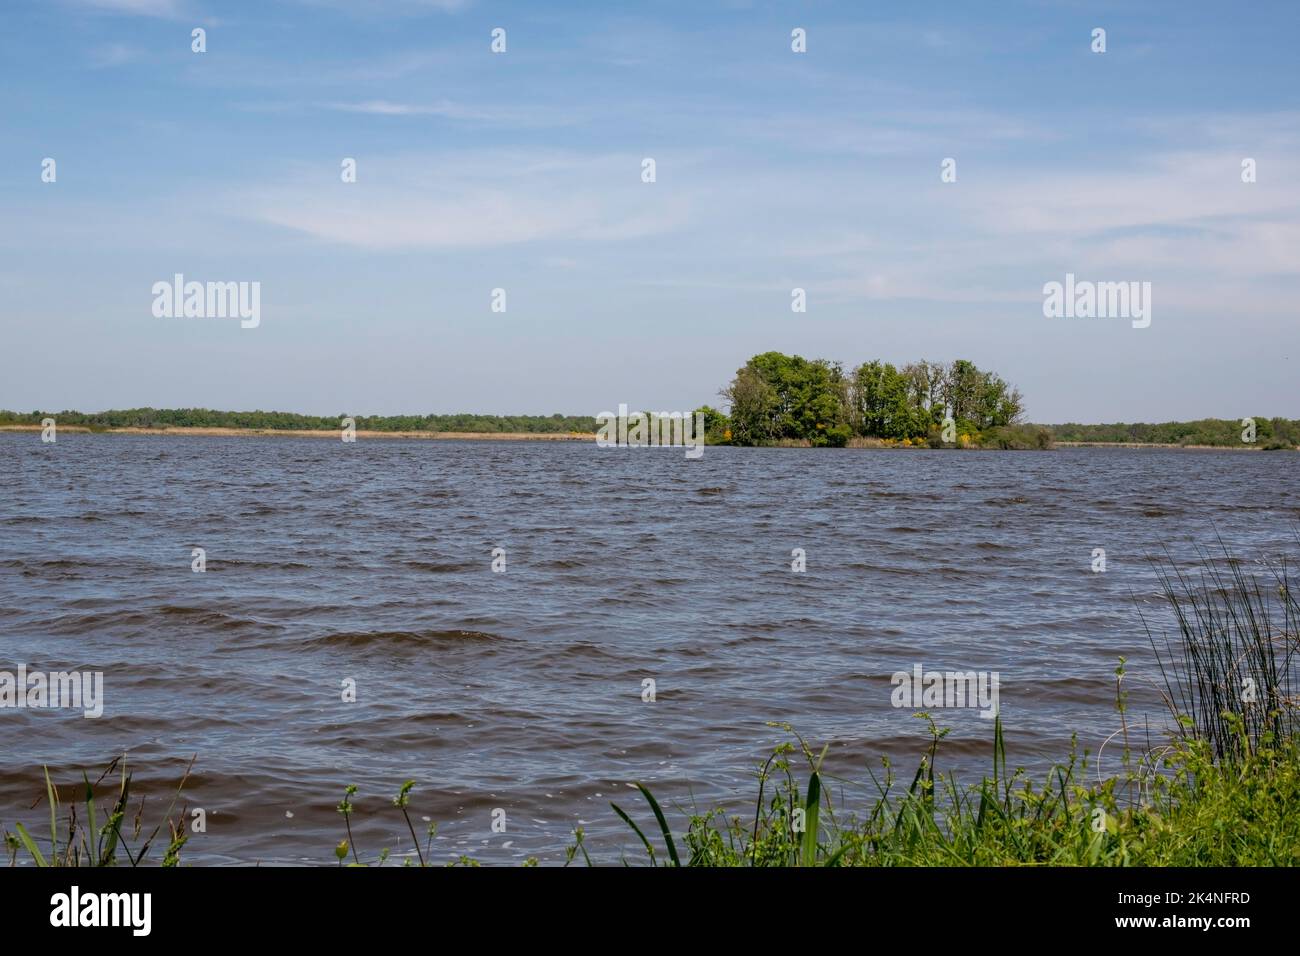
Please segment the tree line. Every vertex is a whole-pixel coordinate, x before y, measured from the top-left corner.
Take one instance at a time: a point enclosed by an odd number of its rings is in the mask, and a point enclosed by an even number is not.
[[[0,410],[0,425],[39,425],[44,417],[53,417],[59,424],[92,428],[224,428],[270,430],[337,431],[346,415],[316,416],[274,411],[221,411],[206,409],[169,409],[139,408],[89,413],[74,411],[20,413]],[[508,416],[459,413],[441,415],[353,416],[357,430],[396,432],[428,431],[433,432],[541,433],[595,432],[593,416],[537,415],[518,415]]]
[[[1236,447],[1251,443],[1247,439],[1253,436],[1255,445],[1265,450],[1300,447],[1300,420],[1257,416],[1240,419],[1206,419],[1184,422],[1089,424],[1068,423],[1050,426],[1058,441],[1071,442],[1144,443],[1167,445],[1197,445]],[[1250,435],[1250,423],[1254,425],[1254,435]]]

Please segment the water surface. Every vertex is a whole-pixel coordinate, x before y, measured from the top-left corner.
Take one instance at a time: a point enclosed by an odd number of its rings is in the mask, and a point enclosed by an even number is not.
[[[1294,455],[1106,449],[1027,453],[709,448],[699,461],[669,449],[596,449],[595,444],[191,437],[61,434],[54,445],[31,433],[0,435],[0,668],[103,670],[106,714],[94,721],[69,711],[0,710],[0,826],[43,819],[41,764],[67,783],[124,751],[151,800],[197,754],[188,805],[205,809],[209,826],[184,848],[189,863],[330,862],[344,822],[334,808],[347,782],[360,786],[354,828],[364,851],[410,851],[405,826],[388,801],[404,779],[414,779],[413,814],[439,822],[434,858],[561,862],[573,828],[583,826],[592,855],[614,862],[637,843],[607,806],[611,798],[645,816],[627,781],[644,780],[664,799],[690,806],[751,797],[754,768],[786,733],[767,724],[786,720],[813,743],[831,742],[830,773],[862,783],[882,753],[910,768],[926,744],[924,723],[890,704],[890,674],[914,667],[998,671],[1010,760],[1035,768],[1066,753],[1072,733],[1092,751],[1118,727],[1113,708],[1115,658],[1128,656],[1135,710],[1162,719],[1146,682],[1157,678],[1138,611],[1165,622],[1148,556],[1165,550],[1190,565],[1194,546],[1223,542],[1250,562],[1294,548],[1300,508]],[[940,765],[976,774],[988,765],[992,723],[967,710],[940,713],[951,732]],[[1107,572],[1091,572],[1093,548],[1106,549]],[[190,570],[194,547],[206,549],[207,572]],[[807,572],[791,572],[792,549],[805,549]],[[506,833],[491,831],[494,809],[505,810]],[[356,681],[357,702],[342,701],[346,679]],[[655,680],[656,701],[643,702],[643,680]],[[505,573],[491,570],[496,548],[504,549]],[[843,799],[861,806],[866,794],[846,788]]]

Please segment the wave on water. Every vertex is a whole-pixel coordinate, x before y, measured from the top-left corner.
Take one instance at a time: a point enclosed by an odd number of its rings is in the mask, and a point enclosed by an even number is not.
[[[456,646],[468,643],[501,642],[509,639],[502,636],[481,631],[457,629],[453,630],[401,630],[347,631],[324,634],[310,639],[311,644],[338,647],[354,647],[416,645],[423,646]]]

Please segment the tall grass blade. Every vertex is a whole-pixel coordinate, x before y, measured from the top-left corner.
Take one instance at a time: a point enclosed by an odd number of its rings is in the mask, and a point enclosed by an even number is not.
[[[652,865],[657,865],[655,852],[653,847],[643,832],[630,816],[617,805],[611,802],[610,805],[618,816],[634,831],[645,847]]]
[[[821,793],[820,773],[813,771],[810,777],[805,804],[805,829],[802,839],[802,866],[815,866],[818,843],[818,828]]]
[[[47,800],[49,804],[50,816],[50,825],[52,849],[51,859],[58,860],[57,830],[57,799],[47,767],[43,766],[47,790]]]
[[[672,864],[677,867],[681,866],[676,847],[669,827],[663,812],[655,798],[645,786],[639,782],[635,785],[648,802],[654,814],[662,832]]]
[[[84,770],[83,779],[85,786],[85,799],[87,810],[87,818],[89,829],[89,834],[87,842],[87,848],[88,856],[93,859],[94,865],[99,865],[98,848],[99,843],[96,811],[94,799],[93,789]]]
[[[20,839],[38,867],[47,868],[49,864],[38,848],[25,828],[21,823],[15,823],[15,827],[18,833]]]

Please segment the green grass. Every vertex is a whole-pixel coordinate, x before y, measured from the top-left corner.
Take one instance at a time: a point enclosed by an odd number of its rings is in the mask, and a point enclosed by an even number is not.
[[[135,868],[146,862],[164,825],[168,826],[170,836],[160,864],[165,867],[178,866],[182,848],[189,839],[184,820],[184,808],[173,816],[193,764],[191,760],[164,815],[146,835],[144,797],[132,811],[132,778],[123,757],[112,761],[93,786],[84,772],[81,785],[75,788],[75,799],[65,804],[51,778],[47,767],[44,771],[45,797],[49,815],[49,844],[47,852],[21,823],[14,823],[14,832],[0,831],[11,866],[16,865],[20,853],[24,853],[38,867],[108,867],[124,864]],[[117,770],[117,787],[109,788],[109,799],[101,806],[95,788]]]
[[[1300,759],[1294,741],[1272,742],[1229,766],[1215,760],[1209,746],[1201,741],[1165,748],[1156,757],[1135,762],[1126,773],[1088,785],[1088,760],[1074,756],[1049,771],[1037,786],[1021,769],[1007,774],[999,720],[993,734],[991,772],[977,784],[963,785],[935,768],[944,732],[930,721],[932,747],[904,787],[887,760],[870,776],[873,793],[864,810],[852,815],[834,804],[815,757],[803,741],[780,746],[759,776],[759,795],[752,817],[715,810],[690,815],[681,839],[687,855],[682,861],[671,851],[667,865],[714,866],[1202,866],[1297,865],[1300,857]],[[664,861],[638,829],[650,865]],[[631,814],[619,813],[635,829]],[[642,786],[647,802],[655,798]]]

